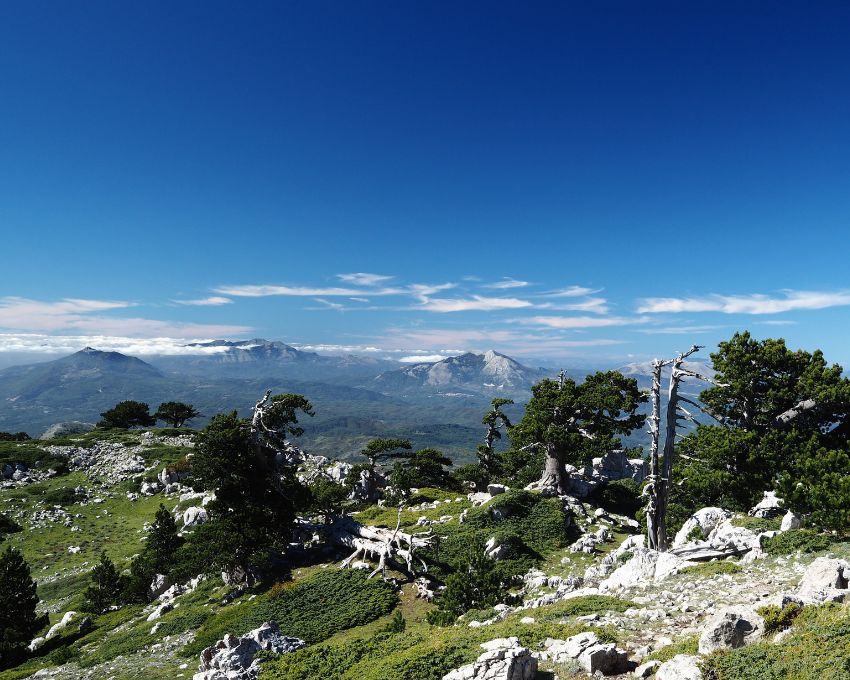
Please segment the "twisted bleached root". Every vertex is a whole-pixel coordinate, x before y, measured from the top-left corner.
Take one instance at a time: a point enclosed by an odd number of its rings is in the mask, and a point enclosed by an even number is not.
[[[340,564],[341,568],[348,567],[359,558],[378,562],[376,568],[370,573],[369,579],[379,572],[386,579],[386,569],[389,564],[413,578],[417,575],[418,564],[423,573],[427,573],[427,564],[415,554],[418,549],[429,547],[432,540],[431,531],[409,534],[399,530],[401,515],[401,508],[395,529],[382,528],[363,525],[347,516],[336,518],[330,528],[330,536],[335,543],[354,549],[353,553]]]

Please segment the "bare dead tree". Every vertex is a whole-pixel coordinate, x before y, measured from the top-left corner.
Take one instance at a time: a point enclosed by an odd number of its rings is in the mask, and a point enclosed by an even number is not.
[[[650,474],[643,493],[648,497],[646,510],[647,516],[647,543],[650,548],[661,551],[668,549],[666,520],[675,454],[675,447],[678,423],[683,419],[696,423],[694,415],[681,405],[681,401],[691,404],[711,417],[715,417],[697,403],[680,395],[679,390],[681,382],[684,378],[691,378],[717,385],[713,379],[683,367],[684,360],[702,348],[694,344],[690,349],[677,355],[676,359],[668,360],[656,359],[653,363],[652,386],[651,391],[652,413],[650,420],[651,445],[650,450]],[[659,469],[661,465],[659,454],[661,417],[661,406],[660,399],[662,370],[667,365],[671,365],[665,419],[665,437],[663,454],[663,470]]]

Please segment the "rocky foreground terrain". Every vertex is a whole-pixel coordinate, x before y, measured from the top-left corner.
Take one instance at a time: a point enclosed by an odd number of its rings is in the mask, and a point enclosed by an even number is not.
[[[372,565],[354,563],[355,570],[340,570],[340,555],[320,550],[293,571],[287,587],[232,588],[216,576],[198,576],[184,583],[153,582],[148,605],[127,606],[98,617],[80,610],[80,595],[101,552],[106,550],[121,569],[141,550],[155,510],[163,502],[186,534],[206,521],[207,495],[192,491],[180,464],[193,449],[192,436],[133,432],[116,434],[88,433],[66,441],[5,444],[5,457],[14,446],[20,461],[3,465],[0,511],[24,527],[5,540],[23,550],[38,582],[42,610],[50,615],[50,627],[31,643],[33,658],[18,668],[0,673],[0,679],[30,677],[62,679],[193,678],[197,680],[247,680],[255,678],[444,678],[448,680],[527,680],[531,678],[655,677],[661,680],[748,677],[850,677],[843,657],[850,634],[850,615],[841,603],[848,592],[850,545],[812,536],[770,495],[746,516],[717,508],[704,508],[683,526],[667,554],[646,549],[637,521],[567,495],[559,500],[572,526],[572,542],[541,553],[498,606],[465,614],[454,626],[438,627],[425,622],[437,582],[411,582],[392,572],[388,582],[364,576]],[[473,494],[421,489],[398,519],[402,528],[433,529],[450,539],[487,518],[491,528],[513,521],[510,501],[518,493],[498,484]],[[638,461],[600,461],[575,477],[593,485],[606,475],[640,475]],[[375,506],[358,515],[367,525],[392,526],[397,512]],[[324,467],[333,478],[344,478],[349,465],[312,458],[310,465]],[[497,530],[492,532],[486,548],[494,559],[508,559]],[[817,660],[796,673],[787,657]],[[406,623],[401,631],[390,626],[397,611]],[[65,464],[48,467],[34,456]]]

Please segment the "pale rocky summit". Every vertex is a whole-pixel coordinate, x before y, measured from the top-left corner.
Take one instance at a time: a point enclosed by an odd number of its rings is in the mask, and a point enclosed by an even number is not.
[[[765,627],[764,619],[748,607],[732,607],[722,608],[706,622],[703,632],[699,640],[699,654],[709,654],[718,650],[733,649],[738,648],[761,639],[764,633]]]
[[[304,641],[296,638],[283,636],[275,623],[268,622],[240,637],[228,634],[221,640],[201,653],[201,660],[198,673],[194,674],[193,680],[256,680],[259,674],[259,663],[253,659],[259,651],[268,651],[280,654],[289,653],[307,646]]]

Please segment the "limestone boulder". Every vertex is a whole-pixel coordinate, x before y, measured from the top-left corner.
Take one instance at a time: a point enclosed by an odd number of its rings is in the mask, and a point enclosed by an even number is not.
[[[805,603],[819,603],[827,601],[843,601],[848,593],[848,582],[850,578],[850,565],[846,560],[826,557],[819,557],[812,562],[801,577],[796,596]]]
[[[533,656],[529,650],[521,645],[516,637],[495,639],[481,644],[481,648],[485,650],[476,661],[454,670],[443,676],[443,680],[533,680],[537,673],[538,660]]]
[[[655,680],[702,680],[703,676],[699,666],[699,658],[695,656],[681,654],[676,656],[661,665],[658,669],[655,676]]]
[[[673,547],[675,548],[683,545],[691,540],[691,536],[698,530],[700,540],[705,540],[718,525],[732,517],[732,513],[724,509],[717,507],[706,507],[699,510],[690,517],[683,525],[676,535],[673,542]]]
[[[718,650],[735,649],[758,640],[763,636],[765,628],[764,619],[748,607],[733,606],[721,609],[708,619],[699,640],[699,654],[709,654]]]

